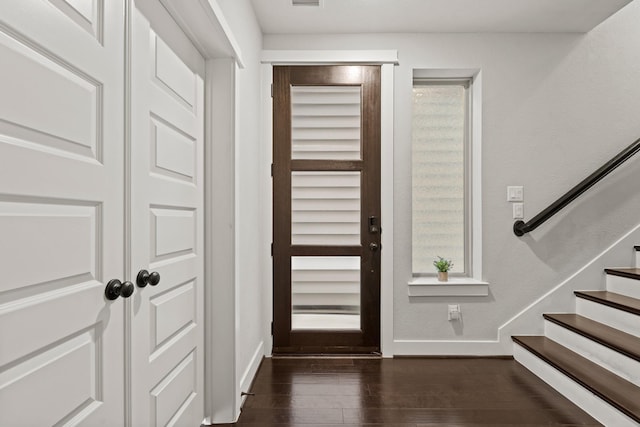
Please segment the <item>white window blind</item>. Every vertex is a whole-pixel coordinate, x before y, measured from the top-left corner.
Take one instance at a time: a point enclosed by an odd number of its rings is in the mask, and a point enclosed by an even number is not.
[[[292,257],[291,261],[292,299],[292,329],[360,329],[360,257]]]
[[[361,159],[361,88],[357,86],[293,86],[291,90],[292,140],[292,159],[354,160]]]
[[[292,219],[291,240],[293,245],[360,245],[360,204],[360,172],[292,172],[291,185]]]
[[[412,262],[414,274],[436,273],[432,262],[439,255],[454,262],[452,273],[469,273],[468,251],[469,241],[468,213],[469,199],[466,182],[466,170],[468,146],[468,81],[459,82],[425,81],[415,80],[413,90],[412,155]]]

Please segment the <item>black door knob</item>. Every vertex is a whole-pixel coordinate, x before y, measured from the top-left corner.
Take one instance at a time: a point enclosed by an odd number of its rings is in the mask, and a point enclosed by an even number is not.
[[[149,279],[148,281],[151,286],[156,286],[160,281],[160,275],[158,272],[154,271],[149,274]]]
[[[135,289],[133,283],[129,281],[125,281],[124,283],[117,279],[111,279],[108,283],[105,289],[105,295],[108,300],[114,300],[120,297],[126,298],[130,297],[133,293]]]
[[[152,272],[150,273],[144,269],[139,271],[138,276],[137,274],[136,282],[139,287],[146,287],[147,285],[156,286],[160,281],[160,276],[158,272]]]

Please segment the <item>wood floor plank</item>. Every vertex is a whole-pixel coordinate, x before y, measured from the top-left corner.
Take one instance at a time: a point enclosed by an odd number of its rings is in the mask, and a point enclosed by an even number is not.
[[[238,424],[244,426],[279,427],[302,426],[306,427],[349,426],[426,427],[469,426],[499,427],[520,426],[599,426],[600,424],[512,359],[474,358],[450,359],[356,359],[350,360],[301,358],[297,359],[265,359],[256,376],[251,392],[256,394],[247,397]]]

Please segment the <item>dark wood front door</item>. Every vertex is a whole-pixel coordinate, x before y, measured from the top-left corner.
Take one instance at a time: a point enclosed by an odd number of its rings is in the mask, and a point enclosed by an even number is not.
[[[274,278],[273,353],[375,353],[380,351],[380,262],[381,256],[380,231],[380,66],[276,66],[273,73],[274,139],[273,190],[273,260]]]

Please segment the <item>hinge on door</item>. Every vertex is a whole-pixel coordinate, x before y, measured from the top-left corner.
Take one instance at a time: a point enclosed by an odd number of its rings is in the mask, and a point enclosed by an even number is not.
[[[271,167],[271,177],[275,176],[274,175],[274,166],[272,162]]]
[[[273,258],[274,250],[274,246],[272,242],[271,244],[271,255]]]
[[[271,91],[271,96],[273,99],[273,84],[270,85]]]
[[[271,335],[273,336],[274,327],[273,326],[273,320],[271,323]]]

